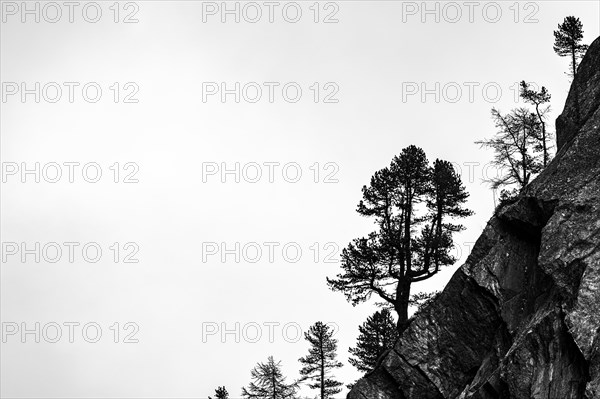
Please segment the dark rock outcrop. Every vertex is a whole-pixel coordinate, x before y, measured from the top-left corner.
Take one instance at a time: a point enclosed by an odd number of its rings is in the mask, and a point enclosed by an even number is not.
[[[347,398],[354,399],[600,399],[600,37],[590,46],[571,88],[563,114],[557,120],[558,153],[555,159],[513,204],[504,206],[490,220],[466,262],[454,275],[438,299],[416,315],[394,348],[385,355],[376,369],[356,384]]]
[[[600,51],[591,47],[598,46],[597,40],[591,46],[586,55],[587,60],[581,63],[578,69],[576,78],[573,82],[563,112],[556,120],[557,144],[558,151],[566,144],[574,138],[578,131],[596,111],[600,105],[600,76],[598,73],[600,62]]]

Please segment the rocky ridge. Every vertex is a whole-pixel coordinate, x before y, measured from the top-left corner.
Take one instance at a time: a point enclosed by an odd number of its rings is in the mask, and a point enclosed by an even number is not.
[[[348,395],[350,399],[600,399],[600,37],[591,45],[578,70],[563,111],[556,123],[558,153],[553,161],[528,187],[515,202],[504,206],[491,218],[464,265],[456,272],[437,300],[416,316],[393,349],[383,356],[375,370],[357,383]]]

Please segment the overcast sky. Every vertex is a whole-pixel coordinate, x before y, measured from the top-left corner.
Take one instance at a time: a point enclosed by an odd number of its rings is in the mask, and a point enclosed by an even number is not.
[[[375,226],[354,212],[364,184],[408,144],[423,147],[430,160],[445,158],[460,167],[475,215],[464,221],[467,230],[456,237],[458,262],[434,278],[413,287],[414,292],[440,290],[464,260],[495,207],[492,191],[480,181],[493,154],[472,143],[495,132],[489,111],[495,106],[504,112],[521,105],[514,96],[520,79],[546,86],[552,95],[551,125],[562,109],[569,88],[568,60],[553,53],[553,31],[567,14],[582,18],[587,44],[600,34],[598,1],[477,2],[472,5],[428,2],[429,15],[420,3],[387,1],[279,2],[274,5],[238,3],[239,15],[223,13],[221,2],[179,1],[138,1],[113,7],[113,2],[81,3],[73,9],[70,23],[68,6],[38,4],[39,16],[23,13],[21,2],[2,2],[1,57],[2,101],[1,105],[2,215],[1,319],[2,323],[1,396],[13,398],[198,398],[213,394],[216,386],[225,385],[234,399],[250,381],[250,368],[270,355],[281,361],[289,381],[298,378],[298,358],[307,354],[308,345],[295,337],[319,320],[336,326],[340,360],[346,365],[334,374],[347,385],[361,376],[347,361],[348,348],[355,344],[359,326],[375,309],[373,302],[352,307],[341,294],[329,291],[324,279],[339,272],[339,253],[351,239],[368,234]],[[33,333],[21,336],[23,326],[33,331],[40,322],[40,343]],[[69,342],[69,321],[73,327],[73,342]],[[34,182],[38,162],[40,182]],[[22,176],[23,167],[35,170]],[[223,327],[234,332],[221,336]]]

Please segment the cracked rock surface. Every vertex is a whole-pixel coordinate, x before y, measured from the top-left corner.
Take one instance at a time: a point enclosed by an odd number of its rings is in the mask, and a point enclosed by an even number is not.
[[[347,397],[352,399],[600,399],[600,37],[592,44],[582,62],[572,86],[563,112],[556,122],[558,149],[557,157],[530,185],[515,203],[503,207],[491,218],[466,262],[454,275],[438,299],[415,317],[394,348],[383,357],[375,370],[357,383]]]

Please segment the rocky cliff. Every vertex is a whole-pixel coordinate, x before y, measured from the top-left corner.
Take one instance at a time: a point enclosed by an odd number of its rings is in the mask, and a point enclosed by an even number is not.
[[[563,112],[556,122],[558,151],[554,160],[514,203],[502,207],[490,220],[466,262],[454,275],[438,299],[415,317],[394,348],[383,357],[375,370],[357,383],[349,394],[347,399],[531,399],[600,399],[600,37],[590,46],[572,86]]]

